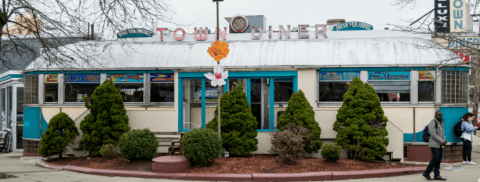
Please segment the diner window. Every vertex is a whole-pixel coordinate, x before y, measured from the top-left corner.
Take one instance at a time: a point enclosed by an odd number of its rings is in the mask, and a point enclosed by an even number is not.
[[[455,71],[445,70],[443,71],[442,72],[442,103],[468,103],[468,72],[466,71]]]
[[[174,74],[150,74],[150,94],[151,92],[150,102],[174,102]]]
[[[54,103],[58,102],[58,75],[56,74],[48,74],[50,75],[45,75],[45,80],[44,95],[45,103]]]
[[[293,80],[291,79],[275,79],[274,84],[274,102],[288,102],[293,92]]]
[[[356,77],[360,78],[360,72],[358,71],[342,72],[344,71],[336,71],[334,72],[319,72],[319,87],[318,98],[319,102],[343,102],[343,96],[348,90],[352,80]]]
[[[435,77],[434,72],[426,71],[419,71],[418,74],[418,101],[422,102],[433,102],[434,100],[435,86]]]
[[[207,103],[210,102],[215,104],[218,103],[218,88],[211,85],[211,81],[210,80],[206,80],[205,83],[205,98]],[[200,95],[201,93],[201,88],[200,90]]]
[[[144,83],[143,74],[110,74],[109,76],[108,74],[108,79],[112,81],[120,92],[123,98],[124,102],[143,102],[144,86],[143,81]]]
[[[381,102],[410,102],[410,71],[386,71],[384,72],[369,72],[369,79],[368,84],[372,86],[372,87],[376,92],[379,97]]]
[[[95,90],[100,84],[100,75],[98,74],[66,74],[65,77],[65,102],[84,102],[84,97],[89,97],[93,94]]]

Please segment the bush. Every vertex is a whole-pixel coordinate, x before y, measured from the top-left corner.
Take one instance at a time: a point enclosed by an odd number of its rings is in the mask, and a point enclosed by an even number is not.
[[[300,89],[299,92],[292,94],[287,107],[284,113],[280,117],[277,125],[280,130],[284,130],[287,125],[291,123],[296,125],[301,126],[309,130],[310,132],[309,136],[304,147],[305,152],[310,154],[314,152],[318,154],[318,151],[321,147],[323,143],[320,141],[321,129],[318,124],[315,120],[315,113],[312,106],[310,105],[303,92]]]
[[[192,130],[187,132],[183,135],[182,144],[182,151],[183,155],[191,161],[193,166],[204,166],[211,162],[217,158],[221,155],[222,147],[222,141],[217,132],[210,129],[198,128]]]
[[[116,146],[112,144],[106,144],[102,146],[99,152],[100,152],[100,155],[104,157],[111,157],[115,154]]]
[[[119,149],[120,147],[120,152],[125,159],[128,164],[132,160],[144,159],[151,160],[155,155],[158,147],[158,143],[155,134],[148,129],[141,130],[134,130],[123,134],[120,138]]]
[[[271,133],[271,143],[272,145],[270,151],[272,153],[278,153],[280,156],[276,157],[277,161],[282,162],[289,164],[298,164],[298,159],[301,159],[303,154],[305,153],[304,148],[307,140],[309,136],[309,130],[300,126],[296,126],[295,124],[288,124],[282,131]]]
[[[119,91],[112,82],[107,80],[103,84],[96,88],[91,97],[89,102],[85,102],[85,106],[90,110],[90,114],[88,114],[80,124],[80,128],[83,132],[83,137],[80,141],[80,145],[85,149],[89,151],[91,156],[100,156],[99,149],[105,144],[115,144],[123,133],[130,130],[128,123],[129,120],[124,107],[123,98]]]
[[[336,145],[335,143],[330,143],[332,144],[324,144],[321,149],[322,149],[321,154],[324,159],[332,161],[336,161],[340,159],[341,150],[342,150],[341,146]]]
[[[66,113],[60,112],[51,119],[46,130],[41,139],[41,145],[38,150],[42,157],[52,156],[53,155],[58,154],[61,159],[62,154],[67,145],[72,142],[79,133],[77,128],[74,122]]]
[[[257,150],[258,139],[256,138],[257,134],[256,128],[258,123],[256,119],[253,115],[250,106],[249,107],[246,95],[243,91],[243,86],[241,83],[230,92],[226,92],[221,98],[221,134],[223,141],[223,146],[232,156],[239,155],[250,155],[250,152]],[[218,132],[218,113],[217,108],[215,111],[214,118],[205,127]]]
[[[386,147],[389,143],[389,139],[385,137],[389,134],[385,128],[388,120],[385,116],[378,96],[373,88],[369,85],[362,82],[359,78],[355,78],[350,86],[348,91],[344,94],[343,105],[339,108],[333,128],[338,133],[334,141],[343,148],[347,149],[348,153],[348,157],[354,159],[359,158],[364,159],[375,159],[376,156],[382,156],[387,152]]]

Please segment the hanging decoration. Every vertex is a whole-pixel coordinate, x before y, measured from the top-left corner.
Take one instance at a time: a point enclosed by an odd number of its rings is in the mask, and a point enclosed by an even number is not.
[[[222,86],[226,84],[225,79],[229,78],[228,77],[228,71],[224,71],[223,67],[219,65],[216,65],[214,69],[214,74],[210,73],[203,74],[210,80],[211,80],[211,85],[214,87],[218,85],[218,86]]]
[[[226,58],[229,53],[229,48],[228,50],[229,45],[227,42],[223,41],[216,41],[211,44],[211,47],[209,47],[207,52],[209,53],[211,57],[215,59],[215,61],[219,62],[221,59]]]

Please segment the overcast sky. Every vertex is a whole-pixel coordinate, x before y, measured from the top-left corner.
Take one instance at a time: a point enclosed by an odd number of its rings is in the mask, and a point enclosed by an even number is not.
[[[347,21],[358,21],[368,23],[373,25],[375,30],[381,30],[389,24],[403,25],[408,26],[407,21],[411,21],[417,19],[434,8],[434,0],[418,0],[415,6],[410,6],[400,9],[400,7],[393,5],[394,0],[224,0],[224,2],[220,2],[220,27],[224,27],[229,26],[224,17],[232,17],[238,14],[247,15],[263,15],[266,17],[267,27],[270,25],[277,30],[279,25],[296,27],[300,24],[326,24],[327,19],[334,19],[341,18]],[[216,4],[211,0],[167,0],[176,14],[173,14],[174,21],[180,24],[191,25],[183,27],[188,32],[193,32],[193,27],[207,27],[210,29],[216,28]],[[164,27],[168,27],[172,29],[178,26],[170,24],[163,24]],[[162,26],[161,22],[158,23]]]

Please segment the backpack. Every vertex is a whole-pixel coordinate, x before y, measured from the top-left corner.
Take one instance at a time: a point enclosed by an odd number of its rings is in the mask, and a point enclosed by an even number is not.
[[[461,129],[462,123],[464,121],[461,121],[457,122],[454,126],[453,130],[455,135],[458,137],[460,137],[464,131],[464,130]]]
[[[423,133],[422,138],[424,142],[429,142],[430,136],[431,136],[428,129],[428,123],[427,125],[423,131]],[[437,123],[436,121],[435,123],[435,129],[436,129],[438,128]]]

